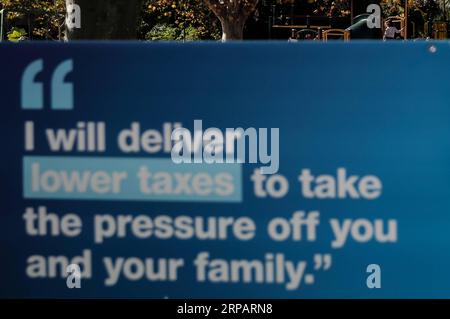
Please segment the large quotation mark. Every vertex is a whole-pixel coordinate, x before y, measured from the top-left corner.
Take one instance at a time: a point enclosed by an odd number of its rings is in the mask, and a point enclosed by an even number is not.
[[[42,59],[39,59],[32,62],[28,65],[23,73],[21,81],[21,103],[22,109],[33,110],[44,109],[44,84],[36,81],[36,76],[44,70],[44,63]],[[73,84],[69,82],[65,82],[65,78],[69,73],[73,71],[73,59],[62,61],[55,69],[51,79],[51,109],[58,110],[69,110],[73,109],[74,94],[73,89]]]
[[[51,103],[52,109],[69,110],[73,108],[73,83],[65,83],[64,80],[65,76],[73,70],[73,60],[66,60],[58,65],[53,74],[51,82]]]
[[[317,270],[321,269],[326,270],[330,269],[330,268],[332,264],[332,258],[330,254],[315,254],[314,257],[314,269]]]
[[[21,85],[21,93],[22,109],[43,109],[44,94],[43,89],[43,84],[38,82],[34,82],[35,76],[43,70],[43,60],[39,59],[29,64],[25,70],[22,76]]]
[[[319,254],[319,253],[314,255],[313,261],[313,265],[314,271],[327,271],[331,268],[332,264],[332,255],[330,254]],[[305,284],[311,285],[314,284],[315,280],[315,275],[312,273],[309,273],[305,274],[304,279]]]

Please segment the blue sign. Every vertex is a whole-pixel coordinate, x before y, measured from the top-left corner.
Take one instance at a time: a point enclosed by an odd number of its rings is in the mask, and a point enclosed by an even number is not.
[[[450,298],[450,85],[448,79],[450,49],[447,43],[418,42],[414,43],[337,42],[333,43],[187,43],[183,44],[99,43],[1,45],[1,71],[0,164],[0,297],[67,298],[90,297],[165,298]]]

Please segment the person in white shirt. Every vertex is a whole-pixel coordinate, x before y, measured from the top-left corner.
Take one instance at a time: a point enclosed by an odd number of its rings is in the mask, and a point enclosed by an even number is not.
[[[393,27],[390,21],[386,21],[385,24],[385,31],[383,39],[386,40],[394,40],[397,34],[400,34],[403,30],[403,28],[399,30],[394,26]]]

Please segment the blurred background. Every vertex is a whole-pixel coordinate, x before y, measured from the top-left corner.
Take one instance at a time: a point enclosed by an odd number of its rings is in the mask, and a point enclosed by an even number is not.
[[[137,39],[145,41],[166,40],[182,41],[203,40],[265,40],[269,39],[284,40],[325,40],[329,38],[348,39],[382,39],[385,26],[384,22],[377,30],[367,28],[368,4],[380,5],[382,21],[391,21],[396,28],[402,31],[398,39],[448,39],[448,18],[450,10],[450,0],[289,0],[233,0],[225,2],[221,0],[18,0],[0,0],[1,20],[1,40],[8,41],[43,40],[62,41],[78,39]]]

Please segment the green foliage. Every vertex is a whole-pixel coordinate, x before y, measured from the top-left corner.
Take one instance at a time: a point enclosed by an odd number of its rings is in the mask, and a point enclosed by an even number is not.
[[[183,29],[166,24],[157,24],[148,32],[146,36],[146,40],[159,41],[188,40],[186,41],[200,40],[200,35],[198,29],[192,26],[189,26],[185,29]]]
[[[148,40],[176,40],[178,35],[177,34],[177,29],[169,25],[165,24],[157,24],[147,33],[146,38]]]
[[[441,4],[445,2],[444,0],[409,0],[409,10],[418,9],[428,18],[426,19],[434,20],[442,15],[443,13],[440,9]],[[385,17],[386,16],[404,16],[405,6],[405,0],[381,0],[381,6]]]
[[[200,39],[200,31],[194,27],[192,26],[190,26],[184,30],[183,31],[182,38],[185,40],[189,40],[191,41]]]
[[[6,16],[10,29],[10,33],[14,32],[12,28],[21,28],[26,30],[30,38],[35,39],[52,39],[57,40],[59,36],[59,26],[61,26],[64,21],[65,11],[65,0],[2,0],[0,1],[7,13]],[[30,21],[32,24],[32,34],[28,29]]]
[[[221,31],[220,22],[204,3],[204,0],[145,0],[144,5],[141,24],[138,31],[144,39],[151,39],[155,37],[159,40],[190,40],[213,39],[220,39],[221,35]],[[162,34],[159,36],[155,36],[155,34]],[[164,38],[159,39],[160,36]]]
[[[221,35],[220,23],[213,13],[209,10],[202,0],[143,0],[143,4],[140,24],[138,30],[139,38],[141,39],[176,40],[219,39]],[[28,35],[32,39],[58,39],[60,35],[61,26],[64,31],[63,25],[65,16],[65,0],[0,0],[0,2],[7,11],[8,26],[23,28],[29,33],[28,26],[29,17],[33,25],[33,33]]]
[[[12,29],[7,35],[8,40],[13,42],[17,42],[27,35],[26,29],[14,27]]]

